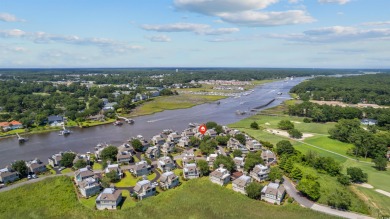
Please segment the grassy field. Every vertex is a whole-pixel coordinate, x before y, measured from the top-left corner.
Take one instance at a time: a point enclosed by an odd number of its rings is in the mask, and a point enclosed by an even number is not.
[[[166,110],[172,110],[176,109],[189,108],[200,104],[212,102],[222,99],[227,97],[219,96],[193,95],[187,94],[180,94],[182,95],[168,96],[164,96],[156,98],[143,104],[135,109],[130,115],[130,116],[134,117],[143,115],[147,115],[159,112]]]
[[[146,199],[141,202],[131,203],[122,206],[122,210],[112,211],[97,211],[85,206],[92,204],[88,203],[81,204],[78,200],[71,180],[67,177],[56,177],[33,184],[2,193],[0,197],[0,218],[78,218],[82,219],[91,218],[184,218],[287,218],[291,219],[312,218],[320,219],[325,218],[336,218],[331,216],[323,214],[295,205],[288,204],[284,206],[276,206],[262,202],[249,199],[248,197],[212,183],[206,178],[192,180],[175,189],[162,193],[157,196]],[[87,201],[91,203],[93,199]]]
[[[128,172],[126,172],[125,175],[125,177],[121,179],[121,181],[115,184],[115,186],[120,187],[132,187],[136,185],[136,183],[142,179],[142,177],[137,177],[137,178],[133,176]],[[152,180],[157,176],[155,175],[157,174],[153,173],[147,176],[148,180]]]
[[[184,91],[189,92],[187,91],[198,92],[213,92],[230,93],[237,93],[242,91],[236,90],[215,90],[213,89],[214,85],[211,85],[203,84],[201,88],[188,88],[177,90],[180,91]],[[247,85],[243,86],[245,90],[253,89],[255,87],[263,84],[272,82],[278,80],[255,80],[257,81],[252,81],[252,85]],[[241,86],[233,86],[236,87],[243,87]]]
[[[390,198],[386,196],[376,192],[374,190],[366,188],[354,186],[353,189],[369,206],[372,212],[373,212],[372,215],[376,217],[376,216],[383,215],[390,216]],[[371,201],[373,200],[377,200],[375,202]]]

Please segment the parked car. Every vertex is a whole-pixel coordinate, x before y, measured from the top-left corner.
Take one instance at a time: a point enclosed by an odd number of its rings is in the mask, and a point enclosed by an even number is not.
[[[57,170],[61,171],[65,169],[65,167],[61,167]]]
[[[0,184],[0,189],[6,187],[5,184]]]
[[[27,178],[30,179],[33,177],[30,175],[28,175]]]

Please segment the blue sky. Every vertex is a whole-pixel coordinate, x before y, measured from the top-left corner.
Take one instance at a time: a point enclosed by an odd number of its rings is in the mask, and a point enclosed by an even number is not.
[[[60,1],[46,0],[0,0],[0,68],[39,67],[217,67],[297,67],[320,68],[390,68],[390,0],[204,0],[64,0]]]

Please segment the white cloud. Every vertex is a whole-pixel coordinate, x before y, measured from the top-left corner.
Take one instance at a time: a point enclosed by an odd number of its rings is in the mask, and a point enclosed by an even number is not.
[[[65,35],[51,34],[43,32],[26,32],[22,30],[18,29],[13,29],[11,30],[0,30],[0,38],[21,38],[32,41],[36,43],[42,44],[46,43],[61,43],[77,45],[93,46],[97,46],[105,51],[111,51],[121,53],[134,50],[140,50],[144,48],[136,45],[130,45],[126,43],[104,38],[84,38],[74,35]]]
[[[304,23],[309,23],[315,21],[314,19],[305,12],[300,10],[288,10],[290,11],[276,12],[268,12],[248,11],[237,13],[223,13],[219,15],[224,21],[240,25],[249,26],[271,26],[286,25]]]
[[[390,25],[390,21],[377,21],[375,22],[367,22],[360,24],[363,26],[385,26]]]
[[[270,35],[270,37],[284,39],[291,41],[307,42],[312,43],[324,43],[341,42],[345,41],[348,42],[352,41],[371,40],[390,40],[390,28],[364,29],[360,29],[355,27],[335,26],[325,27],[306,31],[302,33],[288,34],[285,35],[277,34]]]
[[[8,13],[0,13],[0,21],[9,22],[24,22],[24,20],[22,19],[17,18],[16,16]]]
[[[146,36],[145,38],[149,39],[152,42],[170,42],[171,40],[171,38],[165,35],[156,35],[154,36]]]
[[[349,0],[318,0],[319,3],[327,4],[328,3],[334,3],[342,5],[347,3],[351,1]]]
[[[298,3],[302,0],[288,0],[289,3],[294,4]]]
[[[278,2],[278,0],[247,0],[243,1],[233,0],[175,0],[174,4],[177,9],[198,13],[206,15],[219,17],[222,21],[245,26],[270,26],[287,25],[303,23],[309,23],[315,21],[305,10],[272,11],[262,11],[269,6]],[[300,0],[290,0],[290,3],[298,3]]]
[[[273,4],[278,2],[278,0],[174,0],[174,6],[178,9],[210,15],[214,15],[217,13],[231,13],[257,9],[263,9]]]
[[[141,28],[148,31],[165,32],[192,32],[197,34],[206,35],[219,35],[228,34],[236,32],[240,31],[239,30],[238,28],[213,28],[210,26],[206,24],[184,23],[174,23],[174,24],[152,25],[142,25]]]

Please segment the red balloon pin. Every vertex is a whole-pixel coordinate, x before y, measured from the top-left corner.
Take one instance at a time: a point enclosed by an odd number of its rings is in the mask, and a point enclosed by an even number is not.
[[[199,128],[199,132],[204,135],[207,130],[207,128],[203,123]]]

